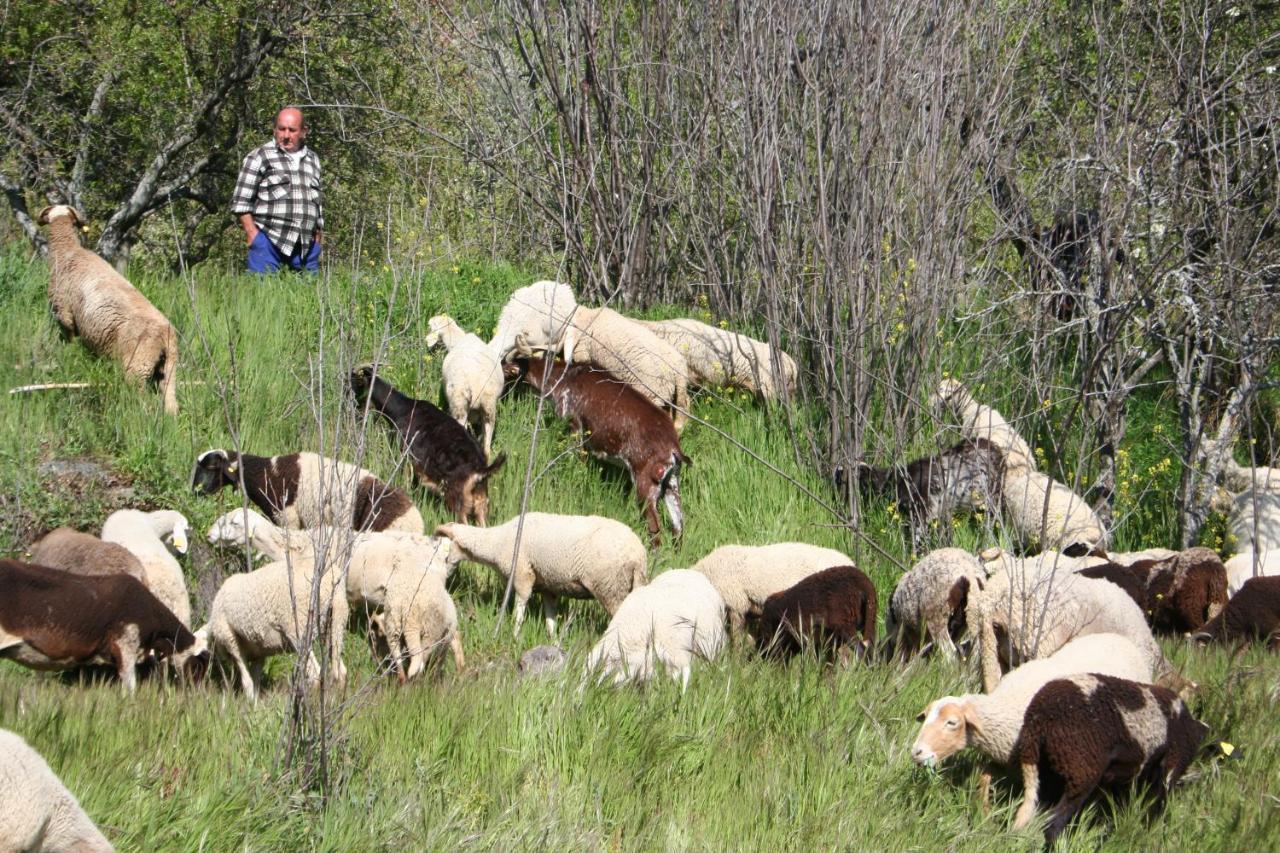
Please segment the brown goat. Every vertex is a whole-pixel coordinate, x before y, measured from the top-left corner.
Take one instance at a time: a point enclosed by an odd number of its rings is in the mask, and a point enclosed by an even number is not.
[[[665,413],[641,394],[608,372],[585,364],[566,365],[562,362],[536,358],[516,359],[516,366],[527,383],[553,399],[557,414],[569,420],[573,429],[582,435],[584,448],[599,458],[622,463],[627,468],[644,511],[652,544],[660,542],[660,524],[657,508],[658,499],[663,500],[677,540],[682,534],[683,524],[678,478],[679,466],[692,463],[680,448],[678,436],[671,420]]]

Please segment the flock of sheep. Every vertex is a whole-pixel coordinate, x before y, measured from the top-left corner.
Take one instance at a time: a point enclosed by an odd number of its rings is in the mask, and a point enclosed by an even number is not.
[[[932,401],[957,421],[964,440],[936,454],[891,468],[836,472],[836,487],[889,495],[919,543],[932,523],[962,511],[987,510],[1003,519],[1022,555],[993,548],[976,555],[953,547],[930,551],[899,579],[887,602],[884,643],[876,646],[877,590],[845,553],[804,543],[720,546],[690,566],[649,577],[647,547],[628,525],[610,518],[530,512],[489,527],[487,481],[506,456],[491,458],[498,399],[507,383],[522,381],[547,397],[594,455],[625,466],[644,509],[651,543],[662,535],[656,506],[662,502],[676,537],[686,524],[679,497],[680,430],[689,414],[689,386],[737,385],[765,400],[789,400],[798,377],[795,362],[775,346],[691,320],[644,322],[578,303],[568,285],[538,281],[511,294],[491,342],[463,332],[448,316],[432,317],[427,345],[448,347],[443,373],[448,412],[395,390],[367,364],[348,377],[355,405],[384,419],[398,437],[417,483],[438,494],[453,519],[430,532],[408,494],[355,465],[304,451],[265,458],[230,449],[209,449],[196,459],[190,486],[207,495],[231,487],[255,507],[226,512],[206,532],[209,543],[266,556],[266,566],[229,577],[213,598],[206,625],[195,628],[178,554],[187,547],[187,522],[178,512],[123,510],[106,519],[99,537],[61,527],[32,545],[30,563],[0,560],[0,655],[43,670],[110,662],[131,691],[139,668],[198,679],[215,653],[233,662],[242,691],[255,698],[265,659],[325,640],[327,654],[309,659],[309,678],[344,683],[343,642],[350,613],[366,613],[371,654],[404,683],[450,652],[458,671],[465,666],[463,641],[446,580],[461,561],[490,565],[509,583],[519,633],[532,593],[539,593],[547,632],[554,641],[559,598],[595,599],[611,618],[584,664],[589,678],[622,682],[666,674],[687,689],[695,662],[713,659],[750,629],[762,655],[784,658],[807,652],[873,661],[970,652],[979,660],[984,692],[938,698],[923,711],[911,758],[930,767],[968,746],[1022,775],[1026,795],[1014,826],[1032,821],[1046,776],[1062,788],[1045,831],[1052,840],[1101,784],[1144,780],[1161,797],[1187,769],[1207,731],[1184,703],[1194,689],[1165,658],[1152,631],[1223,641],[1280,643],[1280,470],[1228,465],[1223,503],[1244,550],[1224,563],[1209,549],[1110,553],[1108,531],[1081,497],[1037,468],[1031,448],[1008,421],[953,379],[942,382]],[[61,326],[122,363],[131,377],[156,379],[173,410],[173,327],[126,281],[77,243],[75,210],[61,205],[40,214],[50,229],[50,302]],[[7,789],[32,791],[9,818],[0,792],[0,847],[111,849],[42,760],[15,736],[1,731],[0,774],[30,781]],[[95,621],[57,607],[91,594],[104,603]],[[28,615],[33,606],[52,614],[44,624]]]

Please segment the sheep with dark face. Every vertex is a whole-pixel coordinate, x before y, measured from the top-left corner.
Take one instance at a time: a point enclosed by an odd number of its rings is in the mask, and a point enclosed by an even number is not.
[[[1085,674],[1051,681],[1039,690],[1027,708],[1016,752],[1024,783],[1025,798],[1014,819],[1013,829],[1025,827],[1035,815],[1042,780],[1048,778],[1062,780],[1062,794],[1045,829],[1045,838],[1052,843],[1083,806],[1087,798],[1101,786],[1127,784],[1141,780],[1149,782],[1159,805],[1190,765],[1208,729],[1191,715],[1184,702],[1169,689],[1099,674]]]
[[[887,495],[896,502],[910,528],[916,546],[921,547],[932,523],[949,519],[956,511],[993,511],[999,508],[1004,476],[1004,455],[998,447],[986,439],[966,439],[932,456],[919,458],[899,467],[877,468],[864,463],[859,464],[857,477],[860,490],[864,496],[874,494]],[[847,472],[838,467],[833,475],[837,489],[847,497],[849,485]]]
[[[1265,641],[1271,651],[1280,651],[1280,577],[1257,577],[1246,580],[1237,593],[1231,597],[1223,611],[1205,624],[1194,639],[1201,640],[1236,641],[1242,644],[1251,640]]]
[[[265,457],[219,449],[204,451],[197,459],[191,477],[191,489],[203,494],[212,494],[228,486],[242,487],[249,501],[280,526],[295,528],[312,528],[324,525],[350,527],[354,530],[424,532],[424,523],[418,510],[404,492],[385,483],[366,470],[351,464],[306,452]]]
[[[414,479],[441,496],[457,522],[466,523],[472,518],[480,526],[487,524],[488,502],[487,480],[505,463],[506,455],[502,453],[490,464],[479,444],[467,429],[433,404],[404,395],[376,374],[375,366],[363,365],[350,372],[350,383],[358,408],[377,412],[387,420],[401,440],[412,464]]]
[[[853,566],[836,566],[810,575],[786,590],[771,595],[764,603],[756,638],[762,654],[788,660],[811,646],[821,654],[834,651],[842,663],[846,662],[851,648],[855,646],[862,656],[874,645],[876,625],[877,595],[872,581],[860,570]]]
[[[660,409],[638,392],[606,371],[581,364],[567,365],[562,362],[531,358],[516,360],[513,370],[539,392],[547,394],[554,402],[557,415],[568,419],[572,428],[582,436],[584,447],[598,458],[625,465],[644,511],[653,544],[660,542],[660,524],[657,508],[658,500],[663,502],[677,539],[683,533],[683,522],[678,477],[681,466],[692,462],[682,451],[674,425]]]

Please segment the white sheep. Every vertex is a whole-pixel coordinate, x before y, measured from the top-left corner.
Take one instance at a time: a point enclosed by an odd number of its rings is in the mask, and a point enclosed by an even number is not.
[[[1234,596],[1248,579],[1254,577],[1267,577],[1280,576],[1280,550],[1266,550],[1258,552],[1249,548],[1234,555],[1224,562],[1227,578],[1228,594]]]
[[[658,406],[671,412],[677,431],[682,428],[688,413],[688,366],[684,357],[676,348],[639,323],[608,308],[579,307],[573,315],[571,324],[564,337],[565,362],[588,362],[606,370],[638,391]],[[519,349],[528,350],[523,339]]]
[[[765,601],[770,595],[790,588],[808,576],[822,570],[838,566],[854,566],[853,560],[841,552],[804,543],[787,542],[760,546],[728,545],[717,547],[690,568],[707,576],[725,602],[732,636],[742,636],[747,615],[760,616]]]
[[[775,382],[774,350],[766,343],[753,338],[691,319],[673,319],[660,321],[637,321],[678,350],[688,363],[689,383],[702,387],[737,387],[754,394],[764,400],[778,400],[784,388],[789,396],[795,393],[798,370],[795,360],[780,349],[776,351],[777,359],[776,371],[782,383]]]
[[[1252,487],[1232,496],[1229,513],[1230,528],[1238,551],[1271,551],[1280,550],[1280,491],[1270,491]]]
[[[682,692],[686,690],[694,657],[712,661],[724,645],[724,602],[707,578],[699,572],[678,569],[664,572],[647,585],[633,590],[618,608],[602,637],[593,648],[586,662],[586,670],[602,680],[612,675],[614,683],[649,680],[662,665],[668,675],[680,682]]]
[[[338,535],[320,544],[327,549],[329,568],[346,570],[347,599],[352,606],[362,602],[377,606],[382,606],[387,579],[401,568],[418,575],[431,568],[440,568],[446,575],[451,567],[448,561],[450,546],[445,540],[402,531],[367,532],[350,535]],[[211,525],[206,538],[211,545],[226,547],[248,543],[253,551],[274,561],[293,559],[313,560],[317,543],[306,534],[276,525],[260,514],[247,508],[239,508],[223,514]]]
[[[48,764],[21,736],[0,728],[0,851],[73,851],[77,853],[109,853],[114,849]]]
[[[1018,432],[996,409],[977,402],[962,383],[954,379],[944,379],[930,398],[934,408],[944,407],[952,412],[959,421],[962,433],[969,439],[987,439],[1003,451],[1007,468],[1011,471],[1035,468],[1035,461],[1030,447]]]
[[[1079,673],[1093,672],[1121,677],[1141,682],[1149,682],[1153,674],[1149,657],[1126,636],[1110,633],[1099,633],[1080,637],[1068,643],[1048,657],[1027,662],[1011,671],[988,693],[946,696],[931,702],[916,719],[923,724],[910,752],[916,764],[933,767],[965,747],[973,747],[985,754],[993,764],[1007,766],[1011,764],[1027,707],[1042,686],[1052,680]],[[979,789],[982,801],[986,802],[991,772],[987,766],[980,777]]]
[[[1017,538],[1027,548],[1032,550],[1089,552],[1097,548],[1105,548],[1109,540],[1107,532],[1100,519],[1086,501],[1072,490],[1043,473],[1024,467],[1006,470],[1001,497],[1004,514]]]
[[[523,338],[530,347],[545,348],[552,353],[559,352],[577,303],[570,285],[543,280],[518,289],[512,293],[502,310],[489,346],[499,361],[505,360],[516,348],[518,338]]]
[[[103,541],[98,537],[66,527],[60,527],[47,534],[31,546],[31,563],[83,575],[128,574],[146,585],[144,566],[129,550],[118,544]]]
[[[578,516],[531,512],[496,526],[481,528],[454,522],[437,527],[434,535],[452,540],[451,562],[465,559],[491,566],[512,581],[515,603],[514,631],[518,636],[532,592],[540,592],[547,631],[554,638],[558,597],[595,598],[612,617],[630,591],[647,583],[647,552],[639,537],[624,523],[598,516]]]
[[[136,510],[120,510],[111,514],[104,523],[101,534],[102,541],[119,544],[137,557],[143,568],[143,582],[174,614],[184,626],[190,626],[191,606],[182,567],[168,549],[164,540],[168,539],[179,554],[186,554],[189,523],[180,512],[169,510],[147,512]]]
[[[140,292],[100,256],[80,245],[76,226],[84,220],[75,208],[64,204],[44,208],[38,215],[38,223],[48,226],[48,254],[50,265],[48,296],[50,307],[61,328],[69,336],[79,335],[90,349],[120,362],[128,379],[139,386],[153,380],[162,392],[166,413],[177,414],[176,377],[178,356],[177,333],[167,318]]]
[[[1180,552],[1171,549],[1156,547],[1138,551],[1128,552],[1116,552],[1106,551],[1104,556],[1089,555],[1084,562],[1085,567],[1110,563],[1121,566],[1129,567],[1139,562],[1162,562],[1176,557]]]
[[[340,581],[336,572],[327,572],[318,578],[318,609],[313,613],[310,605],[315,572],[312,562],[305,559],[290,559],[271,563],[253,571],[229,576],[216,594],[210,608],[209,622],[196,633],[206,639],[211,649],[222,650],[231,657],[239,672],[242,689],[251,700],[255,700],[263,662],[275,654],[299,652],[310,619],[318,619],[316,637],[327,631],[332,677],[337,684],[345,683],[346,671],[341,655],[349,611],[346,595],[337,594]],[[320,680],[320,668],[313,651],[308,651],[307,676],[313,685]]]
[[[983,686],[990,693],[1001,676],[995,629],[1003,631],[1012,664],[1049,656],[1076,637],[1100,633],[1116,633],[1127,637],[1146,655],[1153,673],[1172,684],[1184,686],[1165,658],[1137,604],[1119,585],[1075,573],[1087,564],[1082,559],[1047,553],[1021,560],[1002,554],[986,567],[991,573],[983,591],[970,593],[967,620],[980,639]]]
[[[963,630],[970,591],[979,592],[985,585],[987,575],[982,563],[973,554],[958,548],[942,548],[930,552],[900,578],[893,592],[885,621],[885,632],[893,649],[904,658],[918,648],[926,634],[934,647],[950,660],[958,656],[952,633]]]
[[[1252,467],[1242,466],[1235,462],[1233,457],[1227,456],[1222,473],[1222,482],[1224,487],[1235,494],[1254,488],[1267,492],[1280,492],[1280,468],[1272,467]]]
[[[389,657],[400,681],[412,680],[425,669],[428,662],[439,657],[447,646],[452,651],[456,669],[459,673],[466,667],[455,603],[445,588],[447,567],[434,565],[426,571],[403,569],[389,573],[381,586],[382,601],[378,610],[370,614],[369,620],[375,657]]]
[[[442,343],[448,351],[442,365],[443,382],[451,416],[465,427],[479,428],[483,436],[483,449],[487,459],[491,454],[493,433],[496,420],[497,402],[503,388],[504,378],[500,359],[491,347],[474,334],[466,333],[448,315],[437,315],[428,320],[429,331],[425,343],[429,350]]]

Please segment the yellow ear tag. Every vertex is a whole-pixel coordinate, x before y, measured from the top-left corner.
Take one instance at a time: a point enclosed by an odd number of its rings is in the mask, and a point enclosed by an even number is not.
[[[238,463],[231,463],[227,468],[227,473],[231,475],[236,475],[238,468]]]
[[[1230,756],[1235,751],[1235,747],[1229,743],[1224,741],[1220,742],[1219,746],[1224,756]]]

